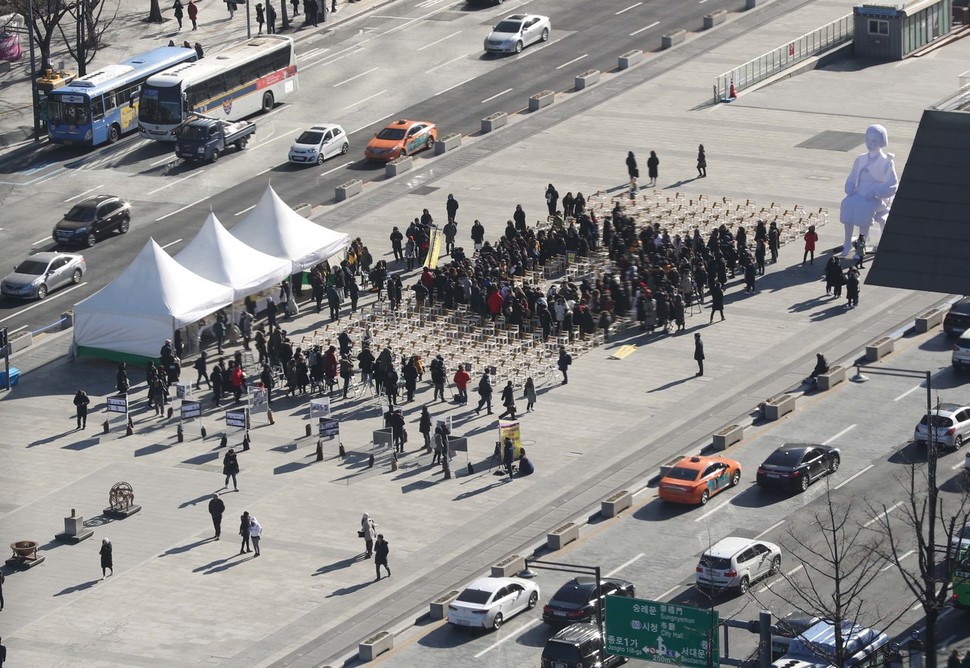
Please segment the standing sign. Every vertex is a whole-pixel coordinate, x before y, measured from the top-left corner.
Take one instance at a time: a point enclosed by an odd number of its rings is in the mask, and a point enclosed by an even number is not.
[[[249,385],[248,394],[249,408],[251,412],[261,412],[267,410],[267,400],[265,388],[260,384]]]
[[[502,447],[504,453],[505,438],[511,438],[513,442],[515,458],[517,459],[522,449],[522,444],[520,426],[519,421],[511,422],[499,421],[500,440]]]
[[[311,421],[315,415],[325,417],[329,417],[331,413],[330,401],[329,397],[322,397],[318,398],[310,399],[310,407],[309,412]]]
[[[707,610],[661,602],[607,595],[605,602],[607,653],[654,662],[693,668],[707,668],[710,660],[715,666],[718,661],[718,614],[716,610]]]
[[[175,398],[181,400],[191,399],[192,395],[192,387],[190,383],[174,383],[175,391]]]
[[[123,394],[121,395],[107,397],[107,412],[114,413],[122,413],[127,414],[128,410],[128,396]]]
[[[201,418],[202,408],[201,402],[188,400],[184,400],[180,408],[180,419],[185,420],[195,418]]]
[[[339,435],[339,421],[335,419],[325,418],[321,417],[318,422],[319,436],[324,437],[333,437]]]
[[[226,425],[230,427],[235,427],[243,429],[247,429],[248,415],[248,409],[234,409],[230,410],[227,410],[225,415]]]

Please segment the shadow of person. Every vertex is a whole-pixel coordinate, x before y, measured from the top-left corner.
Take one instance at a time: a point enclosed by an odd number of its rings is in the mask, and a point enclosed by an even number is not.
[[[88,581],[80,584],[65,588],[59,592],[54,594],[54,596],[62,596],[81,591],[83,591],[92,587],[100,581],[98,578],[94,580]]]
[[[50,436],[45,438],[33,441],[25,447],[30,448],[54,442],[79,430],[76,429],[70,429],[59,434]]]
[[[372,584],[375,581],[368,580],[368,581],[334,590],[327,598],[351,594],[359,590]]]
[[[349,558],[345,559],[320,567],[316,572],[312,573],[312,576],[324,575],[335,571],[344,569],[349,567],[362,558],[362,553]]]
[[[169,556],[186,552],[194,548],[212,541],[213,539],[211,537],[203,539],[188,544],[172,548],[159,555],[161,557]]]

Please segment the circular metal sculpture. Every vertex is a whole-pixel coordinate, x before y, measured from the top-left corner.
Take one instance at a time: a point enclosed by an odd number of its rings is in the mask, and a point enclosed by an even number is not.
[[[134,501],[134,493],[131,485],[126,482],[118,482],[113,485],[109,494],[109,508],[113,510],[122,510],[130,508]]]
[[[23,541],[18,541],[10,544],[14,557],[16,558],[33,560],[37,558],[37,550],[39,546],[38,542],[25,540]]]

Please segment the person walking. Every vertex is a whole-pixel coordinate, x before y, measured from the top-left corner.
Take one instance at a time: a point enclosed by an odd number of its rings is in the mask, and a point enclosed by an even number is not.
[[[545,198],[547,205],[548,214],[550,218],[556,215],[559,199],[559,193],[551,183],[549,183],[545,192]]]
[[[699,332],[694,334],[694,358],[698,366],[698,371],[695,376],[704,376],[704,368],[703,370],[705,356],[703,342],[701,338],[701,334]]]
[[[524,391],[524,396],[527,401],[527,412],[532,412],[534,408],[537,399],[537,395],[533,378],[530,375],[525,382]]]
[[[197,390],[200,388],[200,381],[205,380],[208,389],[211,390],[212,386],[207,369],[207,363],[208,357],[205,350],[201,350],[198,357],[195,361],[193,365],[197,373],[197,377],[193,387]]]
[[[650,151],[650,156],[647,162],[649,182],[648,187],[656,187],[656,184],[658,176],[659,160],[655,151]]]
[[[73,400],[76,410],[77,429],[86,429],[86,421],[90,399],[84,390],[79,389],[76,394]]]
[[[467,386],[471,379],[470,375],[466,369],[464,364],[460,364],[453,378],[457,391],[456,402],[459,404],[464,405],[468,403]]]
[[[711,314],[709,323],[712,323],[714,318],[715,313],[719,313],[721,321],[725,321],[724,308],[724,293],[720,281],[715,281],[711,287],[710,291],[711,305]]]
[[[700,144],[698,148],[697,159],[696,163],[698,174],[698,178],[704,178],[707,176],[706,171],[706,166],[707,168],[705,150],[703,144]]]
[[[514,388],[511,380],[509,380],[503,389],[501,395],[502,403],[506,410],[499,415],[499,420],[507,415],[512,419],[516,419],[516,410],[514,398]]]
[[[216,540],[220,540],[222,518],[225,511],[225,505],[218,494],[213,494],[208,504],[208,511],[211,517],[215,533],[213,538]]]
[[[104,538],[99,552],[100,554],[100,562],[102,570],[103,578],[113,574],[113,549],[112,544],[109,539]]]
[[[638,166],[633,152],[628,150],[628,155],[626,159],[626,164],[630,182],[630,191],[636,191],[638,186],[637,182],[639,175]]]
[[[239,534],[241,537],[241,543],[240,554],[248,553],[252,551],[250,548],[251,528],[251,517],[248,511],[244,511],[240,518]]]
[[[299,14],[298,9],[300,4],[299,0],[291,0],[292,10],[292,16],[295,17]]]
[[[183,24],[183,6],[181,0],[175,0],[173,6],[174,12],[174,16],[178,24],[178,31],[182,30]]]
[[[446,202],[447,222],[455,222],[458,209],[459,209],[459,202],[454,198],[453,194],[448,194]]]
[[[504,442],[503,457],[503,464],[509,477],[509,481],[513,480],[514,447],[514,443],[511,438],[506,437]]]
[[[563,376],[562,385],[568,384],[568,369],[572,362],[572,357],[566,350],[565,346],[560,346],[557,364],[559,370]]]
[[[262,531],[262,527],[261,525],[255,516],[250,515],[250,535],[252,543],[252,547],[254,554],[254,558],[260,556],[260,544]]]
[[[369,513],[362,513],[361,524],[361,529],[358,533],[359,537],[363,538],[365,542],[365,558],[370,558],[372,555],[374,540],[377,533],[376,524],[374,520],[370,518]]]
[[[487,414],[492,414],[492,386],[487,371],[483,373],[478,385],[478,390],[480,397],[476,411],[476,415],[480,414],[480,412],[483,406],[487,406]]]
[[[230,448],[223,457],[223,474],[225,478],[224,488],[228,488],[229,481],[232,480],[235,491],[238,491],[237,476],[239,472],[239,467],[236,454],[234,449]]]
[[[814,264],[814,256],[816,245],[819,239],[817,232],[815,230],[815,226],[811,224],[804,236],[804,251],[802,265],[808,260],[810,264]]]
[[[189,0],[187,11],[188,16],[192,24],[192,29],[193,31],[197,29],[198,8],[194,0]]]
[[[0,611],[2,611],[4,607],[3,587],[5,580],[5,576],[0,569]],[[0,656],[0,664],[2,664],[2,656]]]
[[[388,558],[389,546],[387,542],[384,538],[383,534],[378,534],[374,550],[376,574],[376,580],[381,580],[381,566],[383,566],[387,572],[387,576],[391,577],[391,572],[388,565]]]
[[[262,34],[263,28],[265,21],[264,9],[262,3],[257,3],[255,6],[256,21],[258,25],[258,35]]]

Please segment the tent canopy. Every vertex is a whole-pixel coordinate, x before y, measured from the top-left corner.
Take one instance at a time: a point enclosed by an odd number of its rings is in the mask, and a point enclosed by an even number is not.
[[[146,357],[156,357],[164,339],[172,339],[174,330],[204,317],[232,303],[233,299],[232,289],[199,276],[175,261],[151,238],[135,259],[109,284],[93,295],[75,305],[74,337],[76,345],[85,350],[108,351]]]
[[[268,255],[242,242],[227,231],[211,211],[206,222],[195,237],[173,258],[184,267],[206,279],[233,288],[234,299],[238,300],[277,284],[290,274],[291,263],[287,260]]]
[[[290,260],[293,273],[308,269],[328,259],[349,245],[349,235],[331,230],[317,224],[298,214],[281,199],[269,185],[260,200],[248,216],[231,230],[231,234],[247,245],[275,257]]]

